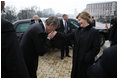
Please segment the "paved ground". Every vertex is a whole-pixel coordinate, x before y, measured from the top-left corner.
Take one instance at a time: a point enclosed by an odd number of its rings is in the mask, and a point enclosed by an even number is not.
[[[51,51],[47,53],[43,56],[40,56],[39,59],[39,64],[37,72],[37,77],[40,78],[70,78],[72,66],[72,57],[70,59],[69,57],[65,57],[64,60],[61,60],[60,57],[60,51],[56,50],[52,50],[54,51]],[[100,54],[99,52],[98,57],[101,55],[102,55],[103,48],[105,48],[104,45],[101,49]],[[71,48],[70,53],[71,57],[72,55],[72,50]]]
[[[71,73],[72,63],[72,57],[71,58],[67,57],[64,58],[64,60],[61,60],[60,57],[60,51],[56,51],[52,50],[54,51],[49,52],[43,56],[40,56],[39,59],[39,64],[37,72],[37,77],[40,78],[69,78]],[[72,56],[72,50],[70,50],[70,55]]]

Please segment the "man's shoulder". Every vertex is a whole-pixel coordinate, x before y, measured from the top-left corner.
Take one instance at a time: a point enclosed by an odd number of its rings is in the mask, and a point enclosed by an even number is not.
[[[1,32],[2,32],[12,31],[10,32],[15,31],[12,23],[9,22],[3,19],[1,19]]]
[[[42,28],[40,27],[45,26],[41,23],[35,23],[31,25],[32,27],[37,28]]]
[[[28,31],[36,32],[40,32],[44,30],[43,27],[44,27],[43,24],[39,23],[35,23],[31,25],[30,25],[28,29]]]
[[[40,19],[37,20],[40,22],[42,22],[42,20]]]
[[[63,22],[63,19],[60,19],[60,22]]]
[[[63,25],[63,19],[60,19],[60,25]]]

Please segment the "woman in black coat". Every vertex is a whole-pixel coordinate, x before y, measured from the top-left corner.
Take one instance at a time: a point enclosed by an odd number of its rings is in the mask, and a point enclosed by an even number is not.
[[[80,28],[79,28],[74,32],[68,35],[67,38],[70,40],[74,40],[75,45],[74,43],[73,56],[73,61],[72,70],[71,77],[74,78],[84,78],[82,77],[86,78],[87,76],[87,70],[89,66],[93,64],[94,60],[94,57],[99,53],[100,47],[100,40],[99,33],[96,29],[92,28],[91,24],[92,22],[91,16],[86,12],[83,12],[79,14],[76,18],[78,19],[78,23],[80,24]]]
[[[76,18],[78,19],[78,23],[80,24],[80,28],[79,28],[74,32],[66,35],[66,40],[67,38],[70,42],[70,40],[74,40],[73,56],[73,61],[72,70],[71,77],[74,78],[86,78],[87,76],[87,70],[89,67],[90,66],[93,64],[95,56],[99,53],[100,49],[100,39],[98,30],[97,30],[94,28],[93,28],[91,24],[92,24],[92,19],[89,13],[85,12],[83,12],[79,14]],[[55,36],[62,39],[65,39],[62,37],[65,37],[65,35],[61,33],[57,32],[59,33]],[[53,33],[55,33],[54,31]]]

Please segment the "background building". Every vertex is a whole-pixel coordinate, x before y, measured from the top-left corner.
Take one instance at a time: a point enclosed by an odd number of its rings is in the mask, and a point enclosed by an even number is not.
[[[117,1],[113,1],[111,2],[107,2],[99,3],[87,4],[85,11],[89,12],[93,17],[94,15],[94,17],[97,21],[106,22],[110,22],[110,20],[114,17],[112,16],[117,16]]]

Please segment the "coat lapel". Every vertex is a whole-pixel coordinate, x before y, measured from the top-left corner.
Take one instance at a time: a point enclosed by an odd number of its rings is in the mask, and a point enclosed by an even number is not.
[[[42,28],[42,29],[44,33],[46,29],[45,30],[43,23],[39,23]]]

